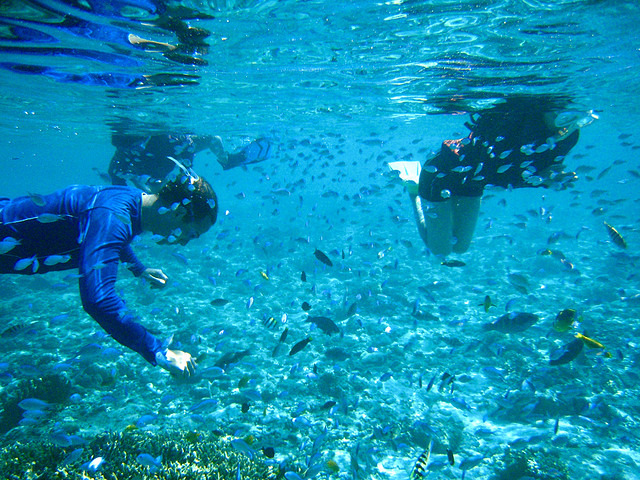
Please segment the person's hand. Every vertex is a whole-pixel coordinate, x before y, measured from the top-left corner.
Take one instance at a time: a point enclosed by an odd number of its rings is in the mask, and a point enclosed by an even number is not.
[[[161,289],[165,287],[167,283],[168,278],[161,269],[148,268],[143,272],[142,277],[145,278],[150,284],[151,288]]]
[[[194,358],[187,352],[176,350],[171,350],[167,349],[165,353],[159,352],[156,353],[156,361],[159,366],[167,371],[171,374],[177,377],[188,378],[194,374],[197,367],[197,364]]]

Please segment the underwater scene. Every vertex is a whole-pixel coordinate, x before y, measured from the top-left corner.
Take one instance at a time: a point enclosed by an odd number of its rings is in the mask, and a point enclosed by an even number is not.
[[[639,221],[640,217],[640,4],[634,0],[357,0],[342,2],[279,0],[4,0],[0,10],[0,479],[299,479],[640,480],[640,353]]]

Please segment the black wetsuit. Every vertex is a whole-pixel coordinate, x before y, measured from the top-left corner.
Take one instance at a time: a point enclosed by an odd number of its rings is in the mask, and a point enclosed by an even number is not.
[[[556,165],[560,171],[564,157],[578,141],[579,134],[577,130],[557,143],[549,143],[545,140],[527,145],[501,138],[495,139],[491,142],[475,137],[473,133],[465,139],[444,141],[440,151],[434,157],[426,161],[421,172],[419,183],[419,193],[420,197],[432,202],[446,201],[450,196],[481,197],[486,184],[506,188],[520,188],[537,186],[546,177],[540,178],[547,169]]]
[[[144,136],[113,134],[112,143],[117,149],[111,160],[108,173],[114,185],[133,185],[153,193],[174,169],[177,165],[167,157],[172,157],[188,168],[192,167],[194,157],[199,152],[209,147],[211,137],[205,136],[160,134],[162,135]]]

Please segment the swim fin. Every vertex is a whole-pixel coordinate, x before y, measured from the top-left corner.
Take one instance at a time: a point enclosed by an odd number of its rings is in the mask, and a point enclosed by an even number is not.
[[[419,161],[398,161],[396,162],[389,162],[388,165],[391,171],[398,172],[400,179],[404,182],[409,182],[418,184],[420,176],[421,170],[421,165]]]
[[[258,163],[266,160],[270,158],[272,153],[272,144],[268,138],[258,138],[244,147],[239,151],[235,153],[231,153],[227,155],[226,161],[219,160],[224,170],[227,170],[238,166]]]
[[[270,158],[272,151],[272,146],[270,141],[266,138],[258,138],[244,147],[240,152],[245,158],[243,164],[259,163]]]

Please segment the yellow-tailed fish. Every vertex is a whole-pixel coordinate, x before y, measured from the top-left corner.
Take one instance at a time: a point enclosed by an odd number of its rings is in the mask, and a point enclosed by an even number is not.
[[[586,346],[593,349],[603,349],[605,348],[603,344],[580,333],[576,333],[576,338],[581,339]]]
[[[260,271],[260,275],[266,280],[269,280],[269,277],[266,272]]]

